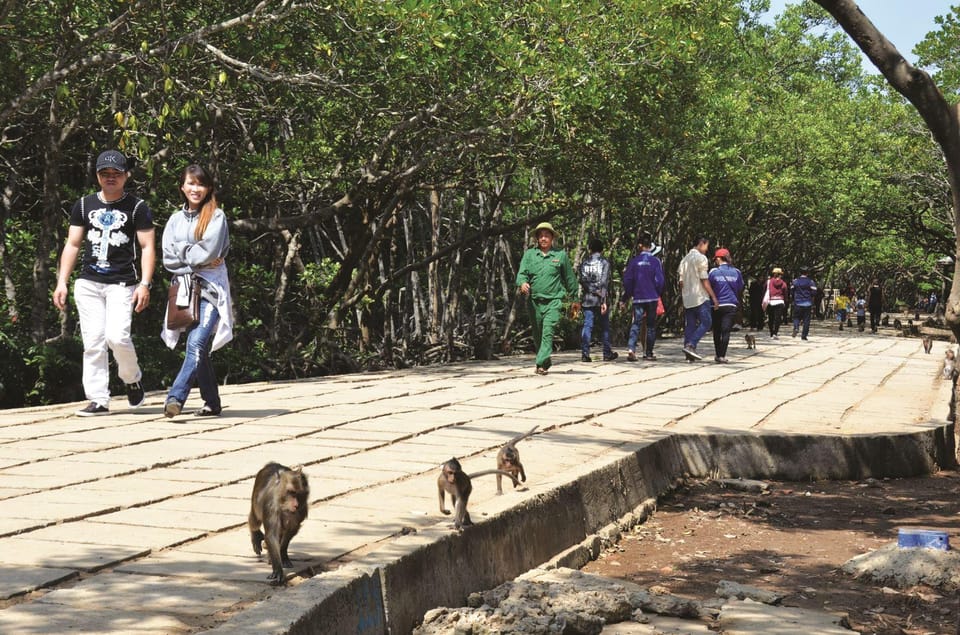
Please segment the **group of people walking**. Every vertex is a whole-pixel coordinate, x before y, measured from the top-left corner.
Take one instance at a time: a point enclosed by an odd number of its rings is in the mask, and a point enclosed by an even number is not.
[[[582,294],[579,306],[583,316],[581,335],[581,361],[592,362],[590,351],[594,329],[598,327],[604,362],[615,360],[619,354],[612,349],[610,338],[610,298],[611,264],[603,255],[603,242],[595,238],[588,243],[590,253],[575,270],[565,251],[554,246],[556,232],[550,223],[542,222],[534,230],[536,246],[524,252],[516,278],[519,293],[528,298],[534,344],[537,349],[536,374],[546,374],[550,368],[554,333],[560,321],[565,297],[576,297],[579,288]],[[713,259],[716,266],[711,270],[708,263],[709,239],[698,238],[680,264],[678,275],[684,306],[684,354],[689,361],[704,359],[696,349],[702,337],[712,328],[716,363],[726,363],[730,337],[744,290],[744,280],[741,272],[735,267],[729,250],[721,247],[714,252]],[[637,239],[637,250],[625,266],[619,306],[624,311],[629,304],[632,319],[627,340],[627,361],[655,361],[656,322],[663,309],[662,297],[666,282],[662,263],[656,255],[658,251],[650,234],[642,231]]]
[[[157,258],[152,210],[146,203],[125,189],[131,171],[127,158],[117,150],[107,150],[98,156],[95,167],[99,190],[76,201],[71,210],[69,232],[60,258],[53,304],[65,312],[69,293],[68,284],[79,260],[79,270],[72,292],[78,310],[83,346],[82,382],[88,405],[76,413],[81,416],[96,416],[110,414],[109,352],[113,353],[130,408],[139,408],[145,401],[142,372],[131,336],[132,313],[141,313],[149,304]],[[171,418],[180,414],[193,386],[197,385],[204,403],[194,414],[198,416],[218,416],[222,407],[210,353],[232,340],[232,307],[225,259],[229,248],[229,236],[225,213],[219,208],[213,177],[201,165],[189,165],[180,176],[181,208],[170,216],[161,237],[163,267],[172,275],[181,278],[180,289],[189,294],[190,285],[200,285],[199,319],[194,325],[176,330],[162,325],[161,338],[172,349],[183,333],[187,334],[184,361],[165,399],[164,414]]]
[[[857,293],[852,286],[842,289],[835,299],[835,311],[839,326],[839,330],[843,330],[846,323],[852,325],[852,317],[856,316],[858,331],[865,331],[867,314],[869,311],[871,333],[877,333],[880,324],[883,307],[883,291],[878,279],[874,279],[865,292]]]
[[[592,362],[591,349],[594,331],[598,329],[603,361],[612,361],[619,357],[611,346],[610,315],[614,302],[610,295],[612,266],[603,253],[603,242],[596,238],[589,240],[589,253],[575,269],[564,250],[555,246],[556,232],[550,223],[542,222],[533,230],[537,245],[524,252],[516,279],[519,292],[528,298],[534,342],[537,349],[536,372],[544,375],[550,369],[554,335],[562,316],[564,298],[576,297],[579,288],[581,301],[574,304],[583,317],[581,333],[581,361]],[[707,332],[712,331],[715,363],[725,364],[731,335],[739,314],[745,288],[743,273],[734,266],[730,250],[721,246],[712,253],[713,269],[708,258],[710,240],[699,236],[679,263],[677,275],[684,311],[684,336],[682,350],[687,360],[693,362],[705,358],[697,348]],[[655,254],[659,251],[650,233],[640,232],[635,253],[629,260],[623,272],[623,289],[618,303],[622,311],[630,306],[631,322],[627,338],[627,361],[656,360],[657,317],[664,312],[662,300],[665,284],[663,264]],[[760,309],[766,313],[770,339],[779,340],[781,324],[792,318],[792,336],[808,341],[811,321],[821,291],[806,266],[799,268],[797,277],[788,283],[781,267],[775,265],[766,281],[756,283],[750,293],[761,296]],[[862,325],[869,310],[871,330],[876,333],[882,308],[882,289],[876,278],[865,293],[848,301]],[[838,301],[838,314],[847,307],[847,303]]]

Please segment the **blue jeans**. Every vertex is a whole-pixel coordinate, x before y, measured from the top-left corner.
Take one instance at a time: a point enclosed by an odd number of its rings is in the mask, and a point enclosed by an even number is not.
[[[612,356],[612,350],[610,340],[609,313],[609,307],[607,313],[601,313],[601,306],[583,306],[582,309],[584,321],[581,333],[581,341],[582,355],[589,356],[590,352],[592,333],[595,322],[601,331],[600,336],[604,358],[608,358]]]
[[[794,305],[793,320],[793,330],[795,334],[797,332],[801,322],[802,322],[802,338],[806,339],[808,335],[810,326],[812,307],[811,305],[804,306],[798,305]]]
[[[214,410],[221,410],[221,404],[217,382],[210,359],[210,353],[213,339],[220,317],[216,306],[205,298],[201,298],[200,307],[200,323],[186,331],[186,352],[182,366],[168,393],[168,398],[175,398],[181,405],[185,403],[192,387],[196,382],[205,405]]]
[[[635,352],[641,328],[641,324],[646,321],[647,330],[646,335],[646,344],[644,348],[644,354],[648,355],[652,355],[656,337],[656,317],[657,301],[633,303],[633,320],[630,328],[628,340],[628,350]]]
[[[702,337],[711,329],[712,323],[712,302],[708,300],[698,306],[691,308],[685,308],[684,313],[685,317],[684,336],[684,346],[689,346],[695,349]]]

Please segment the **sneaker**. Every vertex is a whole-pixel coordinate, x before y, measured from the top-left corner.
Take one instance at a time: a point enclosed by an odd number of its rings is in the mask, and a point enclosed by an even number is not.
[[[172,397],[169,397],[166,401],[164,407],[164,413],[167,418],[172,418],[180,414],[182,409],[182,405],[179,401]]]
[[[808,338],[806,337],[802,337],[800,338],[804,341],[808,341]]]
[[[220,416],[222,409],[214,409],[207,405],[205,405],[198,410],[194,412],[194,416],[199,417],[207,417]]]
[[[702,356],[697,353],[694,347],[690,346],[686,346],[682,349],[684,353],[688,359],[698,360],[702,360]]]
[[[619,356],[617,352],[612,352],[608,355],[604,355],[603,360],[606,361],[612,361],[616,360]]]
[[[770,337],[775,340],[779,340],[779,335],[777,334],[775,334]]]
[[[636,355],[633,351],[629,351],[627,355],[627,361],[632,362],[636,362],[638,358],[637,357]]]
[[[76,412],[76,415],[85,417],[106,415],[109,414],[109,409],[105,406],[100,405],[95,402],[90,402],[86,407]]]
[[[588,355],[584,354],[582,354],[581,359],[582,363],[583,362],[589,363],[592,362],[592,358]]]
[[[537,366],[535,371],[537,375],[546,375],[548,371],[547,370],[547,369],[540,366]]]
[[[647,354],[643,354],[643,360],[646,361],[655,361],[657,358],[655,354],[651,353]]]
[[[725,364],[730,362],[724,357],[715,357],[715,361],[716,363]]]
[[[136,382],[126,385],[128,401],[130,408],[134,409],[142,406],[145,400],[144,391],[140,382]]]

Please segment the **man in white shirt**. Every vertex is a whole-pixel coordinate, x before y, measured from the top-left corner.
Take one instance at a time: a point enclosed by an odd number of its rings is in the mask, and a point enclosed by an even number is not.
[[[697,353],[696,348],[701,338],[712,327],[712,309],[719,305],[708,276],[708,260],[705,255],[709,247],[709,240],[703,237],[696,239],[687,255],[682,259],[678,268],[678,276],[684,307],[685,318],[683,351],[688,361],[702,360],[702,356]]]

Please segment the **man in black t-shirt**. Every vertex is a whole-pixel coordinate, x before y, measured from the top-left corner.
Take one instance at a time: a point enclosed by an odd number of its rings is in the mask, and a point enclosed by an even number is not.
[[[84,348],[83,361],[83,386],[89,404],[77,413],[81,417],[109,414],[109,348],[117,363],[119,376],[126,385],[130,408],[138,408],[144,402],[144,392],[140,383],[142,374],[130,333],[132,311],[140,312],[148,305],[150,288],[155,265],[155,235],[151,211],[145,202],[123,190],[129,175],[126,158],[119,151],[109,150],[98,156],[96,167],[100,191],[83,197],[73,205],[67,239],[60,259],[57,283],[52,300],[58,309],[65,310],[67,305],[68,283],[80,254],[81,260],[79,274],[74,286],[74,298],[78,310]],[[136,268],[138,246],[141,276]]]

